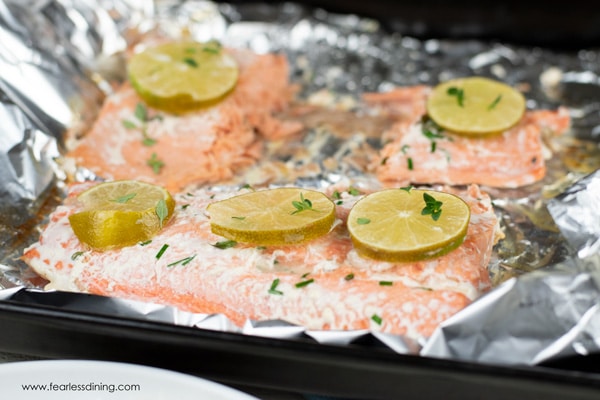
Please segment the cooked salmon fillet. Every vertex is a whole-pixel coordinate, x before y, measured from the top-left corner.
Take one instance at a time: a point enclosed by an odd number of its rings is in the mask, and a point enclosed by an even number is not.
[[[440,323],[466,306],[491,286],[487,269],[493,246],[501,234],[489,197],[473,184],[464,190],[444,189],[459,195],[469,204],[472,213],[466,239],[459,248],[441,257],[427,261],[404,263],[387,263],[363,258],[354,250],[345,225],[349,210],[361,196],[343,192],[336,211],[338,222],[330,233],[302,245],[262,247],[249,244],[238,244],[228,249],[218,245],[225,239],[211,233],[207,205],[212,202],[242,193],[247,189],[210,191],[206,188],[174,195],[177,204],[173,219],[151,242],[113,250],[92,251],[79,241],[70,227],[68,216],[79,210],[76,195],[93,183],[72,184],[67,200],[53,212],[38,241],[25,250],[23,260],[49,281],[47,288],[96,294],[169,305],[191,312],[224,314],[240,326],[247,320],[266,320],[281,319],[315,330],[339,330],[372,329],[416,338],[429,336]],[[324,191],[330,196],[336,188],[332,187]],[[393,285],[380,285],[383,280]],[[311,281],[304,286],[296,284]]]
[[[398,121],[383,134],[383,148],[370,167],[384,185],[429,184],[435,183],[451,185],[476,184],[502,188],[514,188],[528,185],[543,179],[546,174],[545,156],[543,133],[547,132],[553,135],[561,135],[570,128],[570,118],[567,109],[527,111],[517,125],[501,133],[483,137],[466,136],[446,131],[433,132],[428,129],[426,118],[426,104],[431,88],[423,86],[398,88],[389,92],[368,94],[364,96],[366,103],[376,111],[394,117]]]
[[[258,54],[242,49],[228,49],[239,65],[239,76],[237,84],[232,93],[223,101],[211,107],[195,112],[179,115],[168,114],[147,108],[146,117],[141,119],[136,114],[136,110],[143,102],[131,86],[126,82],[107,98],[91,130],[70,146],[65,158],[78,167],[85,167],[104,179],[137,179],[162,185],[173,191],[180,190],[189,185],[197,185],[209,182],[223,182],[255,162],[262,154],[264,140],[278,138],[297,132],[301,129],[300,123],[280,121],[274,115],[285,109],[294,96],[295,88],[289,81],[289,66],[285,57],[277,54]]]

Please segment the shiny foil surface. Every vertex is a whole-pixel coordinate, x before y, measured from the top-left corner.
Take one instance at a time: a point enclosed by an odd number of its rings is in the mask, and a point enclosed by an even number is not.
[[[321,343],[346,345],[368,335],[397,352],[503,364],[536,364],[556,357],[597,351],[600,328],[597,307],[600,266],[597,255],[600,244],[600,181],[595,172],[600,165],[600,49],[564,51],[477,40],[418,39],[384,31],[377,21],[354,15],[335,14],[289,2],[277,4],[249,3],[234,4],[193,1],[100,0],[95,2],[68,0],[24,1],[0,0],[0,205],[0,298],[41,305],[60,304],[64,309],[124,316],[261,336],[291,338],[308,336]],[[83,135],[115,83],[125,79],[124,52],[146,34],[157,30],[174,38],[187,35],[197,40],[217,39],[227,46],[247,47],[259,53],[280,52],[286,54],[292,67],[290,80],[300,85],[299,100],[313,102],[325,98],[339,110],[338,118],[365,123],[356,105],[360,94],[404,85],[429,84],[461,76],[478,75],[496,78],[525,92],[528,109],[567,107],[573,124],[567,136],[546,139],[548,173],[543,182],[517,189],[482,188],[491,194],[505,238],[496,246],[489,269],[495,288],[442,325],[428,341],[421,343],[375,332],[313,332],[277,321],[248,321],[241,330],[222,316],[190,314],[162,306],[69,293],[43,292],[44,282],[17,259],[21,250],[36,239],[45,217],[61,201],[66,176],[60,164],[60,154],[69,144],[65,138]],[[291,160],[291,167],[275,178],[300,184],[327,185],[347,178],[366,186],[377,185],[360,171],[354,149],[378,150],[382,144],[377,137],[358,135],[358,129],[345,125],[323,130],[312,127],[299,146],[269,148],[269,159]],[[260,166],[239,179],[261,182]],[[96,179],[87,171],[78,171],[77,179]]]

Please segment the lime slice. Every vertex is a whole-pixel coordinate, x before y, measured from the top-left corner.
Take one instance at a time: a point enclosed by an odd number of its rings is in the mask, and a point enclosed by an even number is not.
[[[251,243],[258,245],[286,245],[303,243],[326,234],[330,231],[335,219],[335,204],[324,194],[317,191],[298,188],[277,188],[273,189],[255,191],[212,203],[207,208],[210,218],[211,229],[213,233],[238,242]]]
[[[379,260],[393,262],[414,261],[437,257],[447,253],[456,248],[463,242],[466,235],[470,217],[470,207],[457,196],[442,192],[411,189],[388,189],[370,194],[357,202],[349,212],[347,225],[353,243],[358,253],[362,256]]]
[[[428,98],[427,111],[430,117],[439,125],[447,130],[468,135],[481,135],[501,132],[513,126],[520,121],[526,109],[525,98],[520,92],[505,84],[484,77],[470,77],[447,81],[436,86]]]
[[[124,180],[101,183],[81,193],[77,199],[82,207],[82,211],[72,214],[69,218],[72,229],[80,241],[95,249],[105,249],[128,246],[151,239],[169,220],[173,214],[175,202],[167,190],[162,187],[138,181]]]
[[[131,84],[143,100],[150,106],[166,111],[176,113],[189,111],[213,104],[221,99],[235,87],[238,77],[238,66],[235,60],[223,50],[218,42],[171,42],[153,47],[151,47],[133,55],[128,64],[128,73]]]

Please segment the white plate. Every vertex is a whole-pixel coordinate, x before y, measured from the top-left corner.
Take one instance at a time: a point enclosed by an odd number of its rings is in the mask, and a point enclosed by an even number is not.
[[[52,400],[84,399],[105,400],[212,400],[259,400],[254,397],[239,391],[217,383],[182,373],[151,367],[117,362],[73,360],[44,360],[42,361],[28,361],[0,364],[0,398],[8,400],[31,400],[35,399]]]

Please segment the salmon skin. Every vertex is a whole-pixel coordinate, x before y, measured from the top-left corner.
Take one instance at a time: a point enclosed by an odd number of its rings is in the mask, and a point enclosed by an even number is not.
[[[555,110],[528,110],[518,124],[508,130],[493,135],[480,137],[466,136],[442,130],[426,118],[426,104],[431,88],[426,86],[401,87],[386,93],[365,94],[364,99],[368,106],[397,120],[390,129],[383,133],[383,148],[370,167],[382,184],[390,186],[413,184],[438,184],[455,185],[476,184],[500,188],[515,188],[541,181],[546,176],[545,152],[542,134],[561,135],[570,128],[570,118],[566,107]]]
[[[65,202],[53,212],[38,241],[26,249],[22,257],[34,270],[49,281],[47,289],[82,292],[173,306],[185,311],[223,314],[240,326],[247,320],[284,320],[314,330],[344,330],[371,329],[415,338],[428,337],[440,323],[466,306],[491,286],[487,268],[494,245],[501,235],[489,196],[473,184],[465,189],[443,188],[464,198],[471,209],[471,218],[466,239],[458,249],[438,258],[421,262],[391,263],[372,260],[359,256],[353,247],[345,225],[349,210],[363,195],[332,186],[324,191],[329,196],[336,194],[337,223],[330,233],[302,245],[261,247],[249,244],[234,244],[212,233],[206,207],[212,202],[243,193],[246,189],[210,190],[206,188],[174,195],[177,204],[172,221],[150,242],[114,250],[100,251],[90,250],[77,239],[70,226],[68,216],[78,211],[77,194],[95,183],[72,184]]]
[[[91,130],[82,137],[68,142],[70,150],[65,155],[65,165],[71,168],[84,167],[100,177],[108,180],[135,179],[161,185],[172,191],[181,190],[187,186],[226,181],[260,158],[263,153],[263,141],[288,136],[302,129],[300,123],[276,119],[275,114],[284,110],[295,94],[296,87],[289,82],[289,67],[286,57],[276,54],[258,54],[242,49],[226,49],[237,61],[239,68],[239,77],[236,86],[231,94],[218,104],[194,112],[178,115],[160,112],[147,107],[127,81],[107,98]]]

